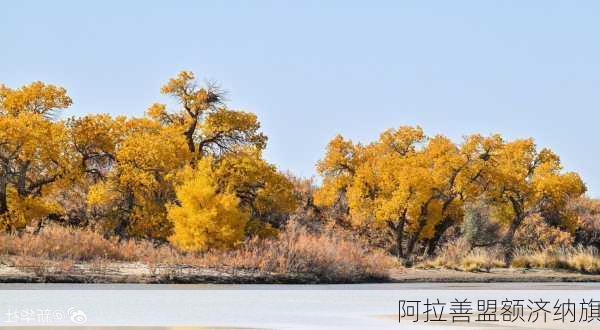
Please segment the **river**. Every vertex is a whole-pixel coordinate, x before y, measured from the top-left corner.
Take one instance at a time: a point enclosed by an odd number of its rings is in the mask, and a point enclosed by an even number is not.
[[[75,326],[86,326],[87,330],[100,327],[131,326],[162,329],[196,328],[247,329],[445,329],[449,326],[476,328],[545,328],[549,329],[600,328],[600,317],[589,322],[585,320],[570,321],[571,315],[567,312],[567,320],[552,321],[555,317],[553,307],[559,308],[558,302],[573,302],[578,320],[586,307],[580,303],[590,300],[600,300],[600,283],[538,283],[426,284],[295,285],[126,285],[0,284],[0,327],[53,327],[65,329]],[[523,301],[523,305],[535,305],[537,300],[551,302],[547,307],[551,313],[546,315],[549,321],[529,322],[479,322],[476,317],[479,301],[498,301],[496,314],[500,318],[500,302],[504,301]],[[447,322],[434,322],[426,319],[426,299],[446,304],[446,309],[441,311]],[[463,310],[468,322],[452,322],[451,302],[456,301],[469,301],[471,314]],[[399,321],[400,301],[420,307],[420,319],[406,315]],[[526,320],[532,312],[526,310],[523,315]]]

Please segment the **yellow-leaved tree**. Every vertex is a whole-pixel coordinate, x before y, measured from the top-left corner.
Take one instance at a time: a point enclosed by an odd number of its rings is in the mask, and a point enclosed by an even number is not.
[[[275,234],[274,228],[281,226],[287,219],[287,215],[297,207],[297,201],[293,191],[293,185],[288,178],[277,170],[275,166],[262,159],[261,151],[251,147],[243,147],[238,150],[230,153],[215,162],[215,174],[221,190],[234,192],[240,201],[240,207],[251,215],[250,223],[247,229],[247,235],[269,236]]]
[[[508,228],[502,242],[504,249],[505,262],[509,264],[512,258],[514,249],[513,242],[515,234],[526,218],[537,214],[542,216],[547,223],[573,233],[577,228],[577,218],[567,204],[585,193],[586,188],[579,175],[573,172],[563,173],[559,157],[549,149],[543,149],[538,151],[533,139],[520,139],[504,143],[492,156],[493,165],[484,173],[483,182],[486,188],[486,194],[492,203],[498,218],[504,221]]]
[[[194,168],[198,161],[208,158],[211,163],[211,174],[217,186],[217,193],[235,194],[239,201],[237,207],[245,214],[249,214],[248,223],[240,228],[249,235],[269,236],[275,234],[274,228],[281,224],[287,213],[293,210],[295,203],[291,182],[274,167],[263,160],[261,151],[266,147],[267,137],[260,132],[260,125],[255,114],[242,111],[231,110],[223,105],[221,92],[212,85],[200,88],[196,82],[194,74],[184,70],[162,87],[161,92],[175,98],[182,108],[174,111],[168,111],[166,105],[156,103],[147,110],[150,117],[167,129],[180,132],[185,139],[188,150],[191,154],[190,165]],[[177,231],[187,227],[176,226],[177,220],[171,219],[175,224],[175,237],[179,237]],[[208,242],[206,248],[213,247]]]
[[[342,208],[345,213],[349,211],[347,207],[347,198],[346,193],[353,180],[355,174],[359,165],[362,146],[354,143],[350,140],[345,139],[339,134],[327,144],[324,158],[317,163],[317,171],[323,178],[323,183],[319,189],[315,192],[314,201],[317,206],[337,207]]]
[[[163,93],[174,97],[181,106],[181,110],[167,111],[165,104],[153,104],[147,111],[147,117],[130,119],[120,118],[112,120],[104,116],[90,116],[72,121],[72,135],[82,168],[92,182],[87,199],[93,214],[97,215],[107,227],[108,231],[122,237],[138,237],[164,241],[171,237],[198,237],[197,235],[187,236],[182,230],[197,231],[189,225],[197,221],[192,218],[185,222],[182,214],[191,214],[197,211],[183,211],[176,217],[170,218],[167,204],[174,210],[180,207],[190,210],[213,207],[205,203],[201,205],[190,205],[191,200],[182,195],[196,187],[187,185],[185,179],[196,180],[196,175],[209,176],[216,186],[215,194],[233,194],[239,201],[235,206],[241,213],[249,215],[249,226],[239,221],[233,222],[242,233],[257,234],[273,233],[285,213],[293,209],[294,203],[291,183],[272,166],[263,160],[261,153],[266,143],[266,137],[259,132],[260,124],[254,114],[241,111],[230,110],[223,106],[220,93],[212,86],[199,88],[192,73],[184,71],[171,80],[161,89]],[[210,249],[214,244],[221,247],[232,246],[240,237],[229,236],[233,241],[226,244],[206,238],[200,245]],[[202,161],[204,173],[191,175],[187,166],[194,168]],[[195,250],[192,243],[179,244],[182,248]],[[216,197],[210,201],[226,201]],[[230,202],[226,207],[234,207]]]
[[[227,109],[222,103],[222,94],[213,84],[206,87],[199,87],[195,80],[195,75],[188,71],[182,71],[161,88],[161,93],[174,97],[183,109],[172,111],[167,111],[166,105],[158,103],[153,104],[147,112],[150,116],[166,126],[173,127],[180,130],[185,137],[188,148],[193,155],[194,160],[207,155],[217,156],[235,149],[241,145],[252,146],[262,150],[265,146],[267,138],[259,132],[260,126],[256,116],[252,113]]]
[[[172,234],[172,225],[166,216],[166,205],[175,199],[174,184],[177,172],[190,162],[190,154],[186,146],[185,139],[178,131],[163,127],[151,119],[118,120],[121,127],[115,131],[123,132],[114,151],[114,164],[102,180],[97,181],[90,189],[87,202],[101,215],[106,229],[122,237],[139,237],[164,241]]]
[[[484,138],[480,136],[469,136],[461,145],[457,145],[444,136],[439,135],[428,139],[420,127],[403,127],[383,132],[378,140],[365,146],[355,145],[339,136],[333,139],[329,145],[325,157],[316,167],[324,177],[322,186],[315,196],[315,202],[320,205],[330,206],[343,199],[347,200],[352,222],[356,225],[367,225],[385,231],[389,230],[393,235],[397,256],[411,258],[419,241],[426,241],[428,253],[432,254],[445,231],[451,226],[462,222],[462,208],[465,200],[476,197],[480,192],[478,181],[489,160],[488,155],[498,137]]]
[[[174,234],[169,238],[175,246],[188,251],[204,251],[210,249],[221,249],[234,247],[241,242],[244,237],[244,229],[250,217],[249,213],[239,207],[240,201],[234,192],[221,189],[216,179],[211,158],[207,157],[197,163],[195,168],[188,167],[180,174],[181,184],[176,187],[177,204],[173,204],[168,207],[168,215],[174,225]]]
[[[262,237],[275,235],[277,227],[296,206],[296,199],[292,192],[293,187],[290,181],[273,166],[262,159],[259,150],[243,148],[217,160],[210,156],[200,159],[195,168],[190,167],[183,171],[180,177],[180,183],[176,186],[177,202],[169,207],[169,217],[174,225],[174,235],[170,238],[174,244],[185,250],[196,251],[215,249],[230,248],[240,243],[243,237],[256,235]]]
[[[77,161],[81,171],[90,182],[95,182],[106,177],[111,169],[115,162],[116,152],[118,146],[126,135],[124,131],[126,119],[122,116],[115,119],[106,114],[99,114],[95,115],[88,115],[78,118],[72,117],[66,122],[70,141],[77,156]]]
[[[52,120],[58,110],[68,107],[72,101],[67,95],[65,89],[40,82],[35,82],[13,90],[0,84],[0,225],[4,230],[13,231],[23,228],[30,221],[58,211],[58,205],[46,196],[59,185],[59,181],[64,177],[70,167],[71,157],[64,122]]]

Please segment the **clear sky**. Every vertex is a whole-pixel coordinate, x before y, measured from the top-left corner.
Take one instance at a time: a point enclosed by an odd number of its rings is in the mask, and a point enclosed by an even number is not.
[[[196,72],[200,77],[218,81],[228,93],[230,107],[257,112],[269,141],[266,157],[278,166],[304,176],[315,175],[314,164],[320,158],[329,139],[337,133],[364,143],[376,138],[383,129],[403,125],[421,125],[428,134],[442,133],[458,141],[463,135],[473,133],[499,133],[508,138],[534,137],[540,147],[549,147],[559,154],[567,170],[579,171],[593,196],[600,197],[600,5],[600,1],[175,1],[104,1],[7,1],[0,8],[0,81],[14,88],[37,79],[66,87],[75,102],[66,114],[99,113],[141,115],[150,103],[167,101],[158,90],[167,79],[184,69]]]

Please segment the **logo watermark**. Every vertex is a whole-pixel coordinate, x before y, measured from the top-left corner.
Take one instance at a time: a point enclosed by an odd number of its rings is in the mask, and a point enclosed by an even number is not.
[[[87,314],[82,310],[75,307],[71,307],[67,309],[42,309],[20,308],[10,308],[4,315],[3,323],[16,324],[39,324],[70,323],[80,325],[87,323]]]

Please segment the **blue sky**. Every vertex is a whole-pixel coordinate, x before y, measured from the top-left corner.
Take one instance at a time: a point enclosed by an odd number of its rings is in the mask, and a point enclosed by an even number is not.
[[[442,133],[456,140],[469,133],[499,133],[507,138],[534,137],[540,147],[549,147],[559,154],[567,170],[579,171],[593,196],[600,197],[600,129],[600,1],[360,1],[115,1],[11,1],[3,4],[0,13],[0,82],[15,87],[38,79],[66,87],[75,102],[65,115],[105,112],[112,114],[141,115],[150,103],[169,101],[158,92],[162,83],[182,69],[190,70],[207,79],[216,80],[228,93],[230,107],[257,113],[270,140],[266,157],[280,167],[304,176],[315,175],[314,164],[321,157],[326,144],[337,132],[356,141],[372,141],[383,129],[403,125],[421,125],[428,134]]]

